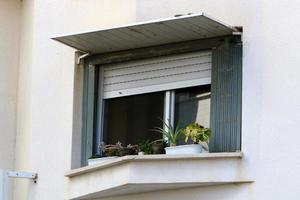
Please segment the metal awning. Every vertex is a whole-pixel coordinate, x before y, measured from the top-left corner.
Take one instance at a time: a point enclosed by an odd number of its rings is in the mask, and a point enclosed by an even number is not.
[[[145,22],[122,26],[114,27],[107,29],[93,31],[75,34],[72,34],[51,38],[76,49],[85,52],[92,54],[98,54],[126,50],[161,45],[208,38],[231,35],[235,33],[240,33],[239,28],[227,25],[202,13],[200,14],[186,15],[178,17]]]

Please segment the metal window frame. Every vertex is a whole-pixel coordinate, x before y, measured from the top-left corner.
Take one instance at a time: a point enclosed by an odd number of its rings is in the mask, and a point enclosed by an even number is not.
[[[98,105],[97,112],[97,125],[96,123],[97,128],[95,132],[96,133],[94,139],[97,141],[94,141],[94,148],[93,152],[101,155],[102,152],[99,152],[99,147],[103,139],[103,134],[104,116],[105,100],[109,99],[111,98],[104,98],[103,91],[103,82],[102,80],[98,82],[98,100],[97,107]],[[166,131],[168,129],[166,125],[174,127],[175,119],[174,121],[175,115],[175,90],[177,89],[184,88],[188,87],[185,85],[181,85],[183,86],[172,90],[168,90],[164,91],[164,106],[163,119],[162,119],[164,123],[163,127]],[[205,81],[201,81],[197,86],[206,85],[211,83],[210,79],[206,79]],[[101,66],[97,66],[100,68],[99,72],[99,78],[100,80],[103,76],[103,69]],[[147,94],[152,92],[147,92],[146,93],[142,93],[139,95],[143,94]],[[113,97],[116,98],[123,98],[121,97]],[[97,151],[95,148],[96,145]],[[180,83],[177,84],[180,85]],[[166,139],[168,138],[163,138]]]
[[[165,91],[164,106],[164,117],[163,119],[164,123],[168,125],[169,126],[174,126],[174,122],[175,106],[175,90],[167,90],[169,91]],[[167,126],[164,125],[164,129],[167,130]]]
[[[90,128],[94,126],[93,125],[94,112],[90,111],[94,109],[94,103],[91,103],[91,101],[93,94],[91,91],[93,89],[93,85],[94,84],[90,85],[93,81],[90,80],[92,79],[91,75],[94,67],[87,62],[85,62],[84,65],[84,76],[83,91],[83,95],[82,108],[83,106],[82,119],[83,123],[82,124],[82,139],[81,144],[82,148],[81,155],[81,165],[84,166],[88,163],[87,162],[88,157],[92,154],[92,148],[91,150],[92,145],[91,142],[92,138]]]
[[[179,54],[198,51],[209,50],[214,49],[222,44],[226,41],[241,41],[241,35],[234,35],[232,36],[226,36],[183,42],[164,45],[123,51],[95,55],[84,58],[85,68],[94,68],[99,67],[100,77],[104,74],[103,73],[101,65],[104,64],[123,62],[133,60],[143,59],[174,54]],[[83,96],[83,108],[82,149],[82,166],[86,165],[88,157],[92,155],[93,151],[91,146],[91,143],[87,140],[93,139],[93,133],[88,133],[89,126],[95,127],[95,123],[97,124],[96,129],[96,134],[94,137],[97,139],[95,143],[97,147],[100,145],[100,141],[103,137],[103,118],[105,102],[103,98],[99,98],[99,94],[103,96],[102,81],[99,81],[99,85],[97,86],[98,94],[97,104],[99,105],[96,112],[97,114],[97,121],[95,121],[95,115],[94,117],[95,109],[95,104],[92,106],[88,104],[88,96],[92,96],[95,94],[91,94],[91,90],[88,85],[91,80],[89,78],[86,74],[88,70],[85,69],[84,87]],[[173,113],[176,106],[165,101],[165,103],[169,110],[172,110]],[[204,81],[200,85],[211,84],[211,79]],[[167,98],[172,99],[171,91],[169,90],[170,94],[166,94]],[[163,115],[165,119],[170,116]],[[189,87],[187,85],[179,88]],[[89,113],[93,109],[93,114]],[[93,119],[88,116],[93,115]],[[174,117],[170,120],[174,122]],[[171,107],[174,106],[174,109]],[[174,103],[175,105],[175,98]]]
[[[102,153],[99,148],[100,144],[103,139],[103,131],[104,115],[104,111],[105,101],[103,98],[103,77],[104,71],[102,67],[96,66],[99,70],[98,71],[98,77],[97,92],[98,90],[97,97],[97,117],[96,122],[97,120],[95,133],[94,140],[94,153],[101,155]]]

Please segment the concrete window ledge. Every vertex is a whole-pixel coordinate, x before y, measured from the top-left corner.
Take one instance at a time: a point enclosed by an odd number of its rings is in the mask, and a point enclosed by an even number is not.
[[[233,153],[204,153],[197,155],[140,155],[126,156],[106,161],[102,163],[73,170],[67,173],[66,176],[69,177],[69,200],[81,199],[81,200],[137,193],[188,187],[196,187],[212,185],[239,183],[247,183],[252,182],[243,171],[242,162],[242,152],[235,152]]]

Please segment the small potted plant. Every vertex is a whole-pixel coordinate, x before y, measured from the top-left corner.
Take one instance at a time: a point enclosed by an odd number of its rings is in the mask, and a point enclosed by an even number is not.
[[[117,156],[113,156],[109,157],[98,155],[100,154],[96,154],[88,158],[88,166],[104,162],[105,161],[112,159],[117,158]]]
[[[181,130],[177,124],[176,128],[172,127],[174,126],[169,125],[164,122],[165,129],[159,128],[155,128],[156,131],[162,133],[164,138],[166,138],[169,145],[170,146],[165,148],[166,154],[172,155],[185,154],[197,154],[202,152],[203,148],[207,150],[208,150],[208,147],[207,143],[209,139],[211,134],[211,130],[200,125],[196,123],[191,124],[186,127],[187,128],[182,129]],[[177,144],[182,135],[185,135],[185,142],[187,143],[192,140],[193,144],[189,144],[181,145],[177,146]]]
[[[102,153],[101,155],[97,154],[91,156],[88,160],[88,166],[96,164],[101,163],[110,159],[116,158],[118,156],[113,156],[114,152],[116,155],[118,151],[119,153],[118,147],[120,147],[120,144],[117,143],[116,145],[105,145],[104,142],[101,142],[99,146],[99,150],[100,149]],[[111,155],[107,155],[108,152],[108,150]],[[114,148],[110,147],[112,146],[116,147]],[[109,149],[112,148],[111,150]]]
[[[121,142],[117,142],[115,145],[109,144],[110,145],[105,145],[101,147],[102,150],[105,155],[105,156],[110,157],[118,157],[128,155],[137,155],[138,153],[138,145],[132,145],[130,144],[126,146],[122,146],[122,144]]]
[[[117,142],[116,144],[112,144],[106,145],[102,142],[99,147],[102,152],[102,156],[98,155],[94,155],[88,159],[88,165],[91,165],[103,162],[104,161],[122,156],[129,155],[137,155],[138,153],[138,145],[132,145],[130,144],[125,147],[124,146],[123,147],[121,142]]]
[[[176,146],[179,140],[183,134],[183,129],[179,128],[178,124],[175,128],[169,123],[168,125],[167,123],[163,121],[164,127],[166,128],[155,127],[154,131],[161,133],[169,146],[170,147],[165,147],[165,150],[166,154],[180,154],[180,150],[181,148],[180,146]]]
[[[145,140],[141,140],[138,144],[138,148],[139,150],[138,155],[152,154],[153,150],[152,149],[152,145],[150,140],[148,139],[143,139]]]
[[[193,142],[193,144],[182,145],[186,148],[187,149],[185,149],[187,153],[193,154],[197,153],[201,153],[203,149],[207,150],[208,152],[208,142],[211,135],[211,131],[210,129],[196,123],[193,123],[189,125],[183,130],[183,134],[185,135],[185,142],[187,143],[189,140]]]

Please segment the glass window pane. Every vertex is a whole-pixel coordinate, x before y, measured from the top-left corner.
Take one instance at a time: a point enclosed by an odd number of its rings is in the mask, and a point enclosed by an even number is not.
[[[107,144],[114,144],[119,141],[125,145],[132,144],[136,144],[140,141],[144,139],[148,139],[152,140],[161,139],[161,134],[151,131],[154,127],[162,127],[162,122],[159,120],[163,118],[164,98],[164,92],[160,92],[158,93],[151,93],[139,95],[118,98],[110,99],[105,100],[104,127],[104,139],[103,141]]]
[[[205,86],[200,86],[188,88],[180,89],[175,91],[175,124],[179,124],[180,127],[184,127],[192,123],[197,123],[205,127],[210,127],[210,85],[203,85]]]

